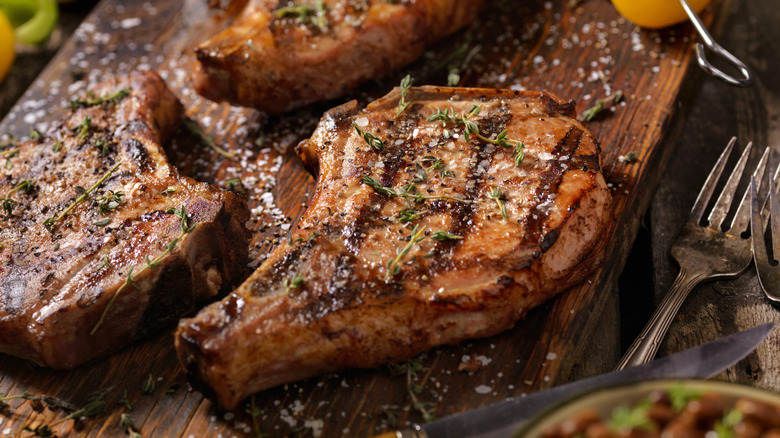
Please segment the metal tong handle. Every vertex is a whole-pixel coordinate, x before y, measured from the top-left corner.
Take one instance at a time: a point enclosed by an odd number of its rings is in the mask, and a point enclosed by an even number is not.
[[[699,65],[704,71],[730,85],[741,87],[747,87],[753,84],[752,74],[744,63],[721,46],[714,40],[696,13],[687,2],[686,0],[679,0],[683,8],[693,24],[704,43],[696,43],[696,49],[697,61]],[[717,55],[729,62],[735,69],[739,70],[744,78],[736,78],[725,73],[721,70],[709,63],[706,57],[705,46]]]

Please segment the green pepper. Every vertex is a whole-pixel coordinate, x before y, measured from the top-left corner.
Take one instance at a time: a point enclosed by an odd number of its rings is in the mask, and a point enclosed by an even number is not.
[[[57,24],[59,12],[56,0],[0,0],[0,9],[8,18],[14,28],[14,33],[17,41],[27,44],[40,44],[45,42]]]

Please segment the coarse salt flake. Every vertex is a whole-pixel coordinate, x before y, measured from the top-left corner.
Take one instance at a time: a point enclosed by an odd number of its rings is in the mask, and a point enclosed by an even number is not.
[[[131,29],[137,27],[141,24],[141,19],[138,17],[132,17],[134,18],[129,18],[125,19],[120,22],[120,26],[124,29]]]
[[[480,385],[476,387],[475,386],[475,391],[480,394],[486,394],[490,392],[491,392],[492,388],[486,385]]]

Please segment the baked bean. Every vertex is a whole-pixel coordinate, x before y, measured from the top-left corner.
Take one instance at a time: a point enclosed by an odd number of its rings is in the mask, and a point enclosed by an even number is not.
[[[692,417],[682,418],[682,417],[674,420],[667,425],[661,432],[661,438],[704,438],[705,433],[700,430]]]
[[[659,403],[654,403],[650,408],[648,412],[647,416],[661,428],[665,427],[668,423],[674,419],[677,414],[674,411],[671,407],[671,405]]]
[[[683,412],[690,414],[694,417],[699,428],[704,429],[708,429],[712,427],[716,421],[722,418],[727,408],[727,402],[724,397],[716,394],[706,393],[698,399],[690,401],[685,407]]]
[[[768,431],[767,431],[762,434],[761,438],[780,438],[780,429],[772,429]]]
[[[601,421],[599,413],[592,409],[585,409],[577,414],[576,416],[563,422],[560,428],[561,437],[568,438],[583,434],[590,425]]]
[[[748,420],[747,419],[739,422],[734,426],[734,433],[737,438],[760,438],[764,430],[764,429],[761,425],[754,421]]]
[[[593,424],[588,427],[585,433],[585,438],[616,438],[619,436],[609,428],[602,422],[598,422]]]
[[[764,428],[780,428],[780,412],[777,407],[771,405],[766,403],[754,400],[743,399],[736,400],[735,409],[743,414],[745,418],[753,420],[757,422]]]

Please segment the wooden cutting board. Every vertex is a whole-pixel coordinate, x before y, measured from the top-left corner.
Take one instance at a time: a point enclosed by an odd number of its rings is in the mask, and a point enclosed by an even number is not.
[[[616,91],[623,91],[623,101],[586,123],[601,143],[603,169],[614,196],[614,226],[603,236],[607,244],[603,266],[587,281],[534,310],[513,329],[495,337],[438,348],[402,366],[345,371],[261,392],[233,412],[221,411],[189,385],[172,349],[172,329],[107,358],[67,371],[50,371],[8,356],[0,356],[0,393],[54,396],[80,407],[94,391],[105,391],[107,411],[81,421],[62,421],[52,428],[60,436],[124,436],[121,414],[129,414],[142,436],[365,436],[534,392],[585,375],[609,370],[620,356],[616,282],[670,150],[666,146],[687,100],[684,96],[699,76],[691,60],[691,26],[684,25],[660,32],[641,31],[621,18],[607,0],[492,1],[472,26],[432,47],[416,64],[367,85],[345,99],[319,105],[282,117],[269,117],[252,110],[211,103],[194,94],[187,77],[193,63],[192,47],[225,25],[230,17],[213,15],[203,0],[159,0],[155,2],[103,0],[3,121],[0,130],[24,138],[34,124],[40,131],[59,116],[76,91],[112,73],[138,68],[158,68],[194,119],[229,157],[183,131],[167,149],[173,163],[191,177],[225,187],[232,178],[239,178],[247,191],[253,214],[249,225],[255,232],[251,248],[255,266],[288,233],[313,193],[313,181],[292,152],[292,147],[311,132],[323,111],[353,97],[364,103],[385,94],[409,72],[417,84],[446,85],[449,73],[458,72],[460,85],[520,89],[543,89],[575,101],[580,112]],[[15,400],[0,415],[0,435],[30,435],[21,429],[54,423],[66,415],[47,408],[37,411],[29,401]],[[702,14],[708,24],[725,2],[715,2]],[[637,161],[625,160],[633,152]]]

